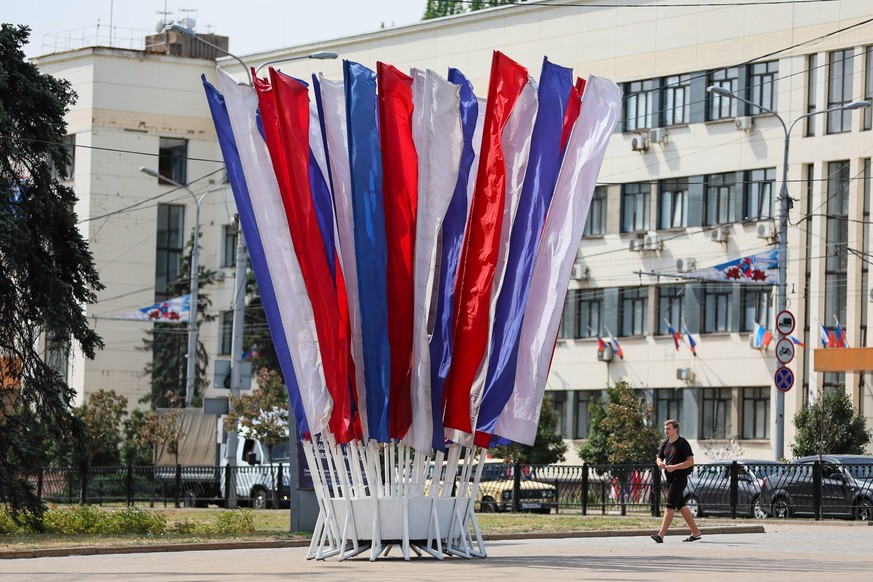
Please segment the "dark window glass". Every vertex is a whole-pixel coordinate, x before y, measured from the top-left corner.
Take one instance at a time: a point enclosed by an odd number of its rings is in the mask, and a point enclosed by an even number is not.
[[[606,231],[607,186],[597,186],[594,191],[588,215],[583,233],[583,236],[591,236],[604,235]]]
[[[715,389],[701,389],[701,439],[726,439],[732,437],[731,406],[732,397],[730,388],[719,388]]]
[[[187,140],[178,138],[169,138],[161,137],[159,145],[159,166],[158,171],[161,176],[183,185],[187,184]],[[160,183],[167,184],[172,184],[164,180],[159,180]]]
[[[235,265],[237,239],[237,229],[232,225],[223,225],[222,229],[223,237],[222,236],[223,244],[222,249],[221,268],[232,267]]]
[[[162,301],[169,298],[168,289],[169,285],[178,279],[184,250],[183,234],[185,215],[185,207],[180,205],[158,204],[158,224],[156,250],[155,301]]]
[[[230,355],[232,350],[233,326],[233,311],[226,311],[221,314],[221,324],[220,336],[221,338],[219,355]]]
[[[852,101],[852,90],[854,53],[853,48],[829,53],[828,58],[828,109],[846,105]],[[846,132],[851,130],[851,110],[837,110],[827,113],[827,133],[834,133]]]

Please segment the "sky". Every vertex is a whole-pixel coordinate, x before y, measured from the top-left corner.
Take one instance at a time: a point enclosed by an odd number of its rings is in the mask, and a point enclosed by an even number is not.
[[[6,23],[25,24],[31,27],[30,44],[25,47],[27,57],[83,46],[82,39],[95,39],[98,33],[104,44],[108,44],[110,21],[116,45],[125,48],[143,48],[132,44],[128,39],[141,39],[153,33],[165,10],[170,12],[169,19],[176,21],[186,18],[195,18],[197,32],[211,32],[230,37],[230,51],[242,55],[316,41],[375,31],[382,27],[399,26],[420,21],[427,0],[90,0],[0,0],[0,21]]]

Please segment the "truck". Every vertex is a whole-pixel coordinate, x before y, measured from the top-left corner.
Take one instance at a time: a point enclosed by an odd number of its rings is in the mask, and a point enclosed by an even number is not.
[[[291,458],[288,442],[268,446],[242,432],[238,433],[238,443],[235,458],[228,459],[227,434],[224,428],[224,417],[204,413],[202,409],[160,409],[158,413],[166,424],[177,427],[182,437],[179,442],[178,454],[173,454],[166,446],[159,444],[155,447],[154,480],[166,487],[174,487],[178,499],[187,507],[204,507],[210,504],[225,506],[230,498],[229,492],[234,494],[238,505],[259,509],[288,507],[290,503],[290,466]],[[167,415],[175,415],[171,420]]]

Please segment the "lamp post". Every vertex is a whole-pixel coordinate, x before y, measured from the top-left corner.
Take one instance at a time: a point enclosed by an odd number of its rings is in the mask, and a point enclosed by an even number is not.
[[[214,190],[208,191],[198,196],[188,187],[160,174],[154,169],[142,166],[138,169],[147,175],[158,178],[188,192],[191,196],[195,203],[195,214],[193,246],[191,260],[191,274],[189,319],[188,332],[187,362],[186,375],[186,407],[190,407],[193,401],[196,371],[196,352],[198,331],[197,314],[199,283],[198,277],[199,263],[199,247],[200,209],[203,198]]]
[[[261,69],[267,66],[274,64],[299,60],[311,59],[326,60],[339,58],[336,52],[320,51],[311,54],[292,57],[288,57],[273,59],[264,62],[257,66],[255,73],[256,76]]]
[[[835,111],[860,109],[871,105],[869,101],[859,101],[818,111],[811,112],[797,117],[789,124],[775,111],[753,102],[722,87],[711,86],[706,90],[712,94],[741,101],[775,117],[781,124],[784,134],[782,178],[779,199],[778,264],[777,313],[787,309],[787,250],[788,214],[790,207],[787,184],[789,146],[790,142],[790,133],[799,120]],[[776,399],[776,420],[774,446],[774,455],[777,460],[783,459],[784,453],[784,394],[781,390],[777,390]]]

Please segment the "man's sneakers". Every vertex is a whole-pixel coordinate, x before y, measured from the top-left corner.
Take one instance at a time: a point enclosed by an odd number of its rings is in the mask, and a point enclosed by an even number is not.
[[[656,543],[663,543],[663,537],[658,534],[654,534],[650,536]]]

